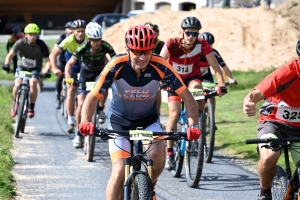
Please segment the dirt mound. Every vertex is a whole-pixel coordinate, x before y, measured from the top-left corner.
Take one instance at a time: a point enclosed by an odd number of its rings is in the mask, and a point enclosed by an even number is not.
[[[104,39],[110,43],[115,49],[117,53],[121,53],[125,52],[124,36],[129,27],[147,22],[151,22],[157,24],[160,29],[160,34],[159,38],[164,41],[171,37],[182,37],[182,32],[180,25],[183,19],[188,16],[195,16],[201,21],[202,27],[201,32],[208,31],[215,35],[215,43],[213,47],[217,49],[220,53],[230,69],[237,70],[260,70],[268,68],[272,66],[277,67],[296,57],[295,48],[296,42],[300,36],[299,23],[295,23],[295,18],[288,14],[282,15],[287,6],[282,5],[281,9],[272,10],[267,8],[260,7],[256,8],[224,9],[211,9],[205,8],[187,12],[166,10],[155,14],[143,14],[130,18],[107,29],[104,33]],[[295,6],[296,9],[300,6]]]

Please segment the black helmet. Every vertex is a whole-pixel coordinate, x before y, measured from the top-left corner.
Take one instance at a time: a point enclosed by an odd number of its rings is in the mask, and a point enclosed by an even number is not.
[[[214,37],[211,33],[207,32],[203,32],[200,36],[200,38],[201,38],[205,40],[211,45],[213,44],[215,40],[214,41]]]
[[[195,17],[188,17],[186,18],[182,21],[181,26],[182,29],[193,28],[201,30],[200,29],[202,28],[201,25],[200,21]]]
[[[13,27],[12,32],[15,34],[19,34],[21,32],[21,28],[19,27]]]
[[[159,27],[155,24],[153,24],[149,22],[145,23],[144,25],[149,27],[155,31],[155,32],[159,32]]]
[[[65,24],[65,28],[71,28],[73,21],[70,21]]]
[[[86,24],[84,20],[81,20],[80,19],[73,21],[73,22],[71,26],[72,29],[82,28],[86,28]]]
[[[300,39],[299,39],[296,46],[296,51],[298,55],[299,57],[300,55]]]

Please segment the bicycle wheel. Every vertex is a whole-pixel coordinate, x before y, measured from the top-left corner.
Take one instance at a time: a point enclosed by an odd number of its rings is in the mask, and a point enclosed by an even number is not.
[[[194,188],[198,186],[202,174],[204,158],[204,146],[205,138],[204,134],[201,134],[200,138],[198,140],[190,141],[187,142],[186,156],[186,160],[185,164],[186,172],[187,183],[189,187]],[[199,127],[203,130],[204,123],[203,122],[203,115],[201,111],[199,111]]]
[[[26,96],[25,91],[21,91],[19,99],[19,104],[17,112],[17,117],[15,130],[15,134],[14,134],[17,139],[19,136],[20,128],[21,130],[22,118],[25,104]]]
[[[215,136],[215,121],[213,103],[211,102],[207,102],[205,107],[204,118],[204,130],[203,134],[205,135],[204,151],[205,161],[206,163],[210,163],[212,159],[214,150]]]
[[[130,200],[151,200],[152,198],[150,194],[150,188],[151,190],[150,183],[150,179],[144,174],[137,174],[134,179],[134,182],[132,183],[131,196]]]
[[[276,166],[276,174],[273,180],[272,185],[272,199],[275,200],[280,200],[284,199],[285,195],[286,195],[287,187],[288,182],[286,177],[286,173],[283,168],[279,167],[281,166]]]
[[[61,103],[60,107],[60,111],[62,116],[64,116],[64,112],[65,108],[64,109],[65,105],[64,102],[65,104],[64,99],[64,98],[61,94],[60,99],[60,105]]]
[[[85,147],[86,158],[88,162],[92,162],[93,160],[95,144],[95,139],[96,139],[94,135],[90,135],[92,136],[85,136],[85,145],[84,149]],[[97,116],[96,112],[95,112],[92,118],[92,122],[96,125],[97,123],[97,119],[96,114]]]
[[[27,111],[28,107],[28,103],[27,100],[28,102],[28,98],[25,103],[26,106],[24,106],[24,113],[22,117],[21,128],[20,132],[23,133],[24,133],[25,129],[26,122],[27,118],[27,114],[28,110]]]
[[[179,141],[174,141],[174,147],[173,145],[174,153],[174,157],[175,165],[173,169],[171,171],[172,176],[177,178],[180,177],[183,165],[184,158],[184,154],[185,148],[183,150],[181,145],[185,145],[186,141],[184,140],[177,140]],[[180,123],[178,123],[177,127],[177,131],[182,131]]]

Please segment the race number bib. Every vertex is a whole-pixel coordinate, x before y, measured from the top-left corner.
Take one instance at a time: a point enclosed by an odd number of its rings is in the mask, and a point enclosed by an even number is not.
[[[86,82],[86,91],[91,91],[94,87],[96,82]]]
[[[203,76],[207,74],[208,72],[208,68],[210,67],[202,67],[200,68],[201,72],[202,77]]]
[[[175,62],[173,62],[173,67],[176,71],[178,74],[184,75],[188,74],[192,72],[193,64],[186,65],[182,64],[179,64]]]
[[[23,67],[32,68],[36,67],[36,60],[29,59],[24,57],[22,57],[22,65]]]
[[[280,102],[278,105],[277,111],[276,114],[276,118],[280,119],[287,122],[300,122],[300,108],[297,108],[291,107],[284,102]]]

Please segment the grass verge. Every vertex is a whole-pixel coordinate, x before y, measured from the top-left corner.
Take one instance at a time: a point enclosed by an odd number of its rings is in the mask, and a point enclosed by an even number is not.
[[[11,103],[11,88],[4,86],[0,86],[0,113],[2,113],[0,116],[0,172],[0,200],[8,200],[13,199],[12,197],[15,193],[14,188],[12,184],[13,182],[13,178],[11,172],[14,162],[10,151],[12,148],[12,133],[13,135],[12,119],[9,114]]]

